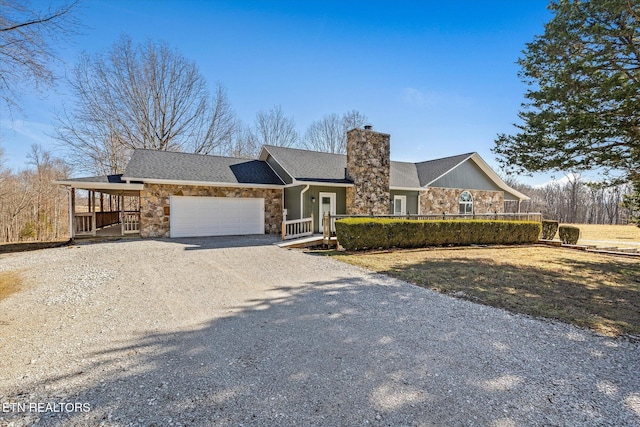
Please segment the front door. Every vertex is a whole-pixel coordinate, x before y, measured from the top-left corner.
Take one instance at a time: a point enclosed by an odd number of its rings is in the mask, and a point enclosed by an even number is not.
[[[324,214],[328,212],[331,216],[335,216],[336,212],[336,193],[331,193],[319,192],[319,204],[320,232],[322,232],[324,225]],[[332,218],[331,223],[331,232],[335,232],[335,219]]]

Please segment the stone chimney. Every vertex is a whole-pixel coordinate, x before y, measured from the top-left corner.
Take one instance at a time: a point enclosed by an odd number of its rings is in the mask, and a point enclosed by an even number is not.
[[[346,208],[347,214],[356,215],[384,215],[390,213],[390,135],[373,131],[369,124],[363,129],[353,129],[347,132],[347,167],[346,171],[347,179],[353,180],[354,186],[346,189]]]

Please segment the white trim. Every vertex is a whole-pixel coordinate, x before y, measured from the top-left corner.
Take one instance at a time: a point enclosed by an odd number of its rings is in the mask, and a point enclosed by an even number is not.
[[[308,191],[310,187],[308,184],[300,193],[300,211],[299,218],[304,218],[304,199],[303,197],[307,190]]]
[[[478,167],[501,189],[515,196],[521,200],[530,200],[530,198],[507,185],[480,156],[476,151],[436,178],[425,184],[424,189],[429,188],[430,184],[438,180],[452,171],[470,159],[475,162]]]
[[[530,197],[526,196],[525,194],[521,193],[507,185],[479,155],[478,153],[473,153],[472,158],[476,163],[499,187],[517,197],[521,200],[530,200]]]
[[[335,183],[315,181],[299,181],[295,180],[291,184],[287,184],[283,187],[288,188],[299,186],[313,185],[314,186],[337,187],[346,188],[355,186],[351,183]]]
[[[320,233],[323,229],[323,223],[322,200],[323,197],[329,197],[330,201],[330,212],[331,216],[336,216],[336,193],[323,192],[319,192],[318,197],[318,209],[319,219],[318,223]],[[332,230],[330,231],[335,231],[334,226],[334,220],[332,220]]]
[[[400,187],[390,186],[390,190],[403,191],[421,191],[425,189],[425,187],[419,187],[415,188],[411,187]]]
[[[52,181],[53,184],[62,185],[68,186],[72,188],[85,189],[98,190],[102,189],[107,190],[129,190],[138,191],[144,189],[144,184],[134,184],[116,183],[94,182],[77,181],[65,180],[60,181]]]
[[[393,215],[406,215],[407,213],[407,196],[405,195],[394,195],[393,202]],[[401,204],[401,211],[400,213],[396,213],[395,206],[396,208],[396,200],[400,200]]]
[[[275,161],[289,177],[292,181],[292,182],[296,180],[295,179],[280,163],[268,150],[265,146],[263,146],[260,155],[258,159],[265,162],[271,169],[283,182],[283,184],[286,184],[285,179],[279,175],[267,161],[267,157],[271,156]],[[262,152],[266,152],[268,154],[265,156],[263,156]]]
[[[249,184],[241,183],[219,182],[193,181],[161,179],[152,179],[129,177],[124,177],[121,179],[143,181],[144,184],[178,185],[200,186],[217,187],[227,187],[250,188],[280,189],[285,185],[281,184]],[[134,186],[138,184],[130,184]]]

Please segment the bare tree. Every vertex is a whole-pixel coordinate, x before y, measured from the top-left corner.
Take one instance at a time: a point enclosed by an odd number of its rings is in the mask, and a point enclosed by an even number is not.
[[[74,70],[71,83],[76,99],[75,104],[57,116],[57,138],[71,150],[71,159],[78,169],[91,170],[100,173],[120,173],[132,150],[138,148],[174,151],[187,151],[203,154],[213,153],[229,141],[235,131],[236,121],[224,89],[218,85],[215,95],[211,97],[206,83],[197,66],[165,43],[148,41],[135,47],[130,38],[123,36],[107,53],[93,57],[85,53]]]
[[[367,120],[366,116],[357,111],[353,110],[340,116],[334,113],[325,116],[320,120],[313,122],[306,131],[304,141],[304,146],[313,150],[332,153],[346,153],[346,131],[363,126]]]
[[[287,147],[291,147],[298,144],[299,137],[295,127],[295,120],[291,117],[286,117],[280,105],[276,106],[266,111],[261,111],[257,113],[253,128],[250,131],[255,139],[257,146],[266,145],[270,145]]]
[[[247,158],[256,158],[259,154],[261,147],[252,129],[248,126],[238,123],[236,127],[236,131],[229,143],[225,148],[224,154],[234,157]]]
[[[67,193],[59,186],[52,183],[53,180],[60,179],[68,175],[70,171],[63,161],[55,158],[41,147],[34,144],[29,155],[29,168],[15,173],[9,170],[0,171],[0,177],[2,181],[0,187],[0,242],[9,242],[23,240],[57,240],[68,235],[68,216]]]
[[[20,110],[18,100],[26,88],[34,87],[38,90],[52,86],[55,79],[55,74],[50,64],[58,58],[54,47],[74,32],[79,25],[72,13],[73,9],[77,6],[79,0],[63,2],[60,6],[50,6],[45,9],[37,9],[26,0],[0,0],[0,98],[10,111],[14,109]]]

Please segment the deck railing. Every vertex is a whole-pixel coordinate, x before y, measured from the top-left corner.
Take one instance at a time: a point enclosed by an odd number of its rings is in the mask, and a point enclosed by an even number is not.
[[[313,217],[309,217],[311,218],[307,218],[292,220],[286,220],[282,222],[282,239],[285,240],[297,238],[307,236],[313,235]]]
[[[123,234],[134,234],[140,232],[140,215],[139,211],[124,211],[122,218],[122,230]]]
[[[116,211],[108,211],[106,212],[95,212],[96,220],[96,227],[99,229],[108,226],[120,223],[120,212]]]
[[[85,212],[81,213],[74,213],[74,235],[95,235],[95,231],[96,229],[95,225],[96,221],[95,212]]]

